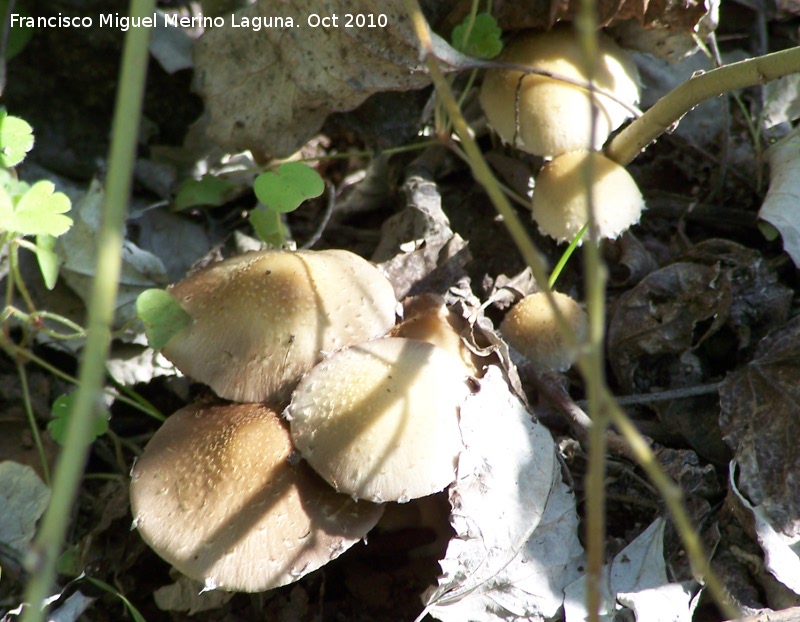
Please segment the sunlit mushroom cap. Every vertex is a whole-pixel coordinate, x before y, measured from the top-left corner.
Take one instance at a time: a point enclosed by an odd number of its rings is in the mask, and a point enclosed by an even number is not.
[[[193,319],[192,324],[171,338],[162,353],[185,374],[210,386],[220,397],[241,402],[276,401],[287,399],[298,378],[331,351],[385,334],[394,325],[396,301],[392,286],[379,270],[361,257],[343,250],[320,251],[271,251],[251,253],[216,263],[172,286],[169,291]]]
[[[627,108],[603,95],[596,94],[597,110],[594,139],[590,139],[592,118],[589,96],[586,89],[541,75],[529,74],[524,77],[521,71],[492,69],[486,71],[479,98],[489,123],[504,141],[532,154],[551,157],[577,149],[600,148],[611,133],[632,115]],[[529,31],[515,37],[507,46],[498,60],[528,66],[583,83],[587,81],[579,40],[572,28],[562,27],[546,32]],[[606,35],[599,32],[595,85],[630,106],[637,105],[639,98],[639,83],[638,72],[632,58]]]
[[[577,354],[576,348],[568,345],[559,329],[554,312],[544,293],[537,292],[522,299],[511,308],[500,325],[500,331],[510,346],[524,356],[540,371],[562,371],[568,369],[573,363]],[[552,292],[555,303],[567,322],[570,332],[574,336],[576,344],[586,339],[588,324],[586,313],[574,299],[564,293]]]
[[[615,238],[634,224],[639,222],[644,206],[644,199],[634,179],[624,167],[597,152],[575,151],[557,157],[543,166],[536,179],[532,202],[533,217],[541,231],[561,242],[572,241],[588,221],[589,206],[584,166],[591,158],[593,187],[594,212],[598,233],[601,238]]]
[[[434,345],[412,339],[385,338],[349,347],[328,357],[303,378],[294,393],[286,414],[291,423],[292,439],[298,450],[314,469],[336,489],[360,499],[375,501],[404,501],[441,491],[454,480],[456,459],[462,448],[458,419],[459,407],[468,394],[466,370],[462,362],[452,354]]]
[[[291,583],[333,559],[364,537],[380,518],[383,507],[336,493],[304,463],[293,465],[288,460],[293,450],[284,421],[266,405],[231,404],[214,406],[189,406],[171,415],[153,437],[132,470],[130,493],[134,524],[145,541],[164,559],[190,578],[203,582],[210,589],[256,592]]]

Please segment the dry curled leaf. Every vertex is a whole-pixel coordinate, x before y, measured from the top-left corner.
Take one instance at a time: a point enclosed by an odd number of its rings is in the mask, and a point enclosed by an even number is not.
[[[417,41],[401,1],[351,0],[301,0],[276,4],[267,0],[259,1],[232,14],[234,23],[284,17],[284,26],[259,29],[225,26],[208,30],[196,45],[195,58],[199,87],[210,116],[208,134],[221,146],[233,150],[251,149],[277,156],[288,156],[315,135],[330,112],[353,110],[374,92],[418,89],[428,84],[427,75],[421,71]],[[385,16],[385,27],[346,28],[347,15]],[[336,16],[338,27],[312,27],[314,16]],[[293,27],[285,26],[290,18]]]
[[[742,369],[729,374],[719,388],[722,411],[720,423],[725,439],[733,450],[740,470],[738,485],[741,492],[746,495],[752,504],[760,507],[775,530],[796,540],[800,537],[800,481],[797,476],[797,466],[800,462],[800,445],[797,441],[796,431],[800,428],[800,390],[797,380],[800,376],[800,317],[796,317],[768,337],[760,344],[754,359]]]

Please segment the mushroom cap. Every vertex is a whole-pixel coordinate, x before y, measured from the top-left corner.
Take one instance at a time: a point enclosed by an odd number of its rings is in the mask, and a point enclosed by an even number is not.
[[[191,405],[170,416],[152,438],[131,471],[130,495],[135,527],[154,551],[188,577],[205,583],[208,589],[255,592],[289,584],[333,559],[364,537],[382,515],[382,506],[354,500],[333,490],[304,463],[291,464],[289,458],[293,451],[286,426],[275,411],[262,404]]]
[[[635,181],[624,167],[597,152],[576,151],[560,155],[543,166],[536,178],[532,202],[533,217],[542,233],[549,235],[560,242],[571,241],[588,221],[588,203],[583,168],[588,159],[592,158],[594,211],[599,236],[603,238],[614,238],[634,224],[638,223],[644,207],[644,199]]]
[[[469,392],[465,367],[454,355],[432,344],[412,339],[385,338],[342,349],[328,357],[301,380],[285,413],[291,424],[292,439],[297,449],[315,470],[338,491],[372,501],[406,501],[441,491],[454,480],[457,457],[463,448],[458,421],[459,408]]]
[[[591,141],[591,108],[587,90],[552,78],[510,70],[487,70],[480,94],[480,100],[489,123],[504,141],[535,155],[551,157],[577,149],[600,148],[612,132],[632,115],[627,109],[608,97],[597,94],[596,101],[598,110],[594,137]],[[544,32],[528,31],[518,36],[507,45],[499,60],[528,66],[581,82],[587,82],[579,40],[573,29],[565,27]],[[594,80],[598,88],[635,107],[639,100],[639,78],[637,69],[630,55],[605,34],[598,33],[597,65]]]
[[[542,370],[564,371],[572,365],[578,352],[567,346],[560,331],[552,308],[543,292],[537,292],[522,299],[511,308],[500,325],[500,332],[509,344],[524,356],[535,366]],[[552,292],[556,305],[564,316],[577,342],[585,340],[588,329],[588,321],[586,313],[578,303],[567,294]]]
[[[468,374],[478,376],[481,366],[480,358],[469,350],[461,336],[467,327],[467,320],[447,308],[443,297],[432,294],[422,294],[407,298],[403,301],[404,319],[390,331],[389,336],[415,339],[436,345],[448,351],[461,359],[466,368]]]
[[[390,283],[377,268],[359,256],[344,250],[320,251],[270,251],[249,253],[213,264],[170,287],[169,291],[193,319],[193,323],[172,337],[162,353],[184,373],[210,386],[220,397],[241,402],[279,401],[287,399],[300,376],[320,361],[327,352],[385,334],[394,324],[397,303]]]

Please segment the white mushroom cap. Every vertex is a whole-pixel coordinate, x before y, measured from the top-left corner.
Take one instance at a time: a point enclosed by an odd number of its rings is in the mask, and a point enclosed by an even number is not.
[[[480,94],[480,100],[489,123],[504,141],[532,154],[550,157],[577,149],[600,148],[612,132],[631,116],[629,110],[606,96],[596,94],[598,111],[594,139],[590,141],[591,131],[591,107],[587,89],[542,76],[511,70],[487,70]],[[525,32],[511,41],[498,60],[528,66],[583,83],[587,82],[578,38],[573,29],[564,27],[545,32]],[[639,102],[639,76],[633,60],[606,35],[598,33],[597,69],[594,78],[597,88],[610,93],[631,107]]]
[[[288,460],[293,451],[285,424],[273,410],[261,404],[232,404],[212,406],[189,406],[173,414],[155,434],[133,467],[130,491],[134,523],[144,540],[163,558],[188,577],[205,583],[208,589],[255,592],[290,583],[330,561],[364,537],[379,519],[384,508],[336,493],[304,463],[293,465]]]
[[[500,325],[500,331],[510,346],[524,356],[535,366],[542,370],[564,371],[573,364],[577,355],[577,349],[568,347],[559,329],[554,312],[544,293],[537,292],[522,299],[511,308]],[[578,343],[585,339],[588,331],[588,318],[582,307],[570,296],[557,292],[552,292],[556,305],[566,320],[571,332]]]
[[[456,459],[462,448],[458,419],[460,406],[468,394],[467,376],[463,363],[450,353],[432,344],[410,339],[387,338],[356,345],[332,354],[302,378],[285,413],[291,424],[292,439],[298,450],[314,469],[338,491],[372,501],[406,501],[441,491],[454,480]]]
[[[287,399],[298,378],[331,351],[385,334],[394,324],[397,303],[392,286],[379,270],[361,257],[343,250],[321,251],[271,251],[250,253],[214,264],[174,285],[168,290],[193,319],[192,324],[171,338],[162,353],[184,373],[210,386],[220,397],[241,402],[278,401]]]
[[[592,158],[594,212],[599,236],[603,238],[615,238],[634,224],[638,223],[644,207],[644,199],[635,181],[624,167],[597,152],[576,151],[561,155],[544,165],[536,178],[532,202],[533,217],[541,231],[561,242],[573,240],[588,220],[588,198],[584,176],[584,166],[588,159]]]

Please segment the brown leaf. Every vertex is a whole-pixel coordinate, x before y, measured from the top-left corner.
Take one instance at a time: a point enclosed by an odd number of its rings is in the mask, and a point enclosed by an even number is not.
[[[797,432],[800,428],[800,318],[795,317],[760,343],[754,359],[742,369],[727,375],[719,390],[722,409],[720,424],[726,441],[734,451],[740,469],[739,490],[748,496],[753,505],[762,506],[774,529],[790,537],[800,535],[800,480],[797,476],[800,454]]]
[[[419,89],[428,83],[427,75],[421,71],[417,42],[401,0],[380,2],[376,0],[338,1],[301,0],[277,3],[261,0],[228,16],[225,26],[210,29],[200,38],[195,49],[195,62],[200,90],[210,116],[209,135],[224,148],[233,150],[252,149],[276,156],[285,156],[294,152],[318,131],[329,113],[354,109],[374,92]],[[366,28],[345,28],[345,14],[382,15],[386,16],[386,27]],[[231,27],[231,23],[241,24],[259,18],[265,21],[281,16],[285,26],[264,28]],[[337,28],[310,27],[310,15],[337,16]]]

